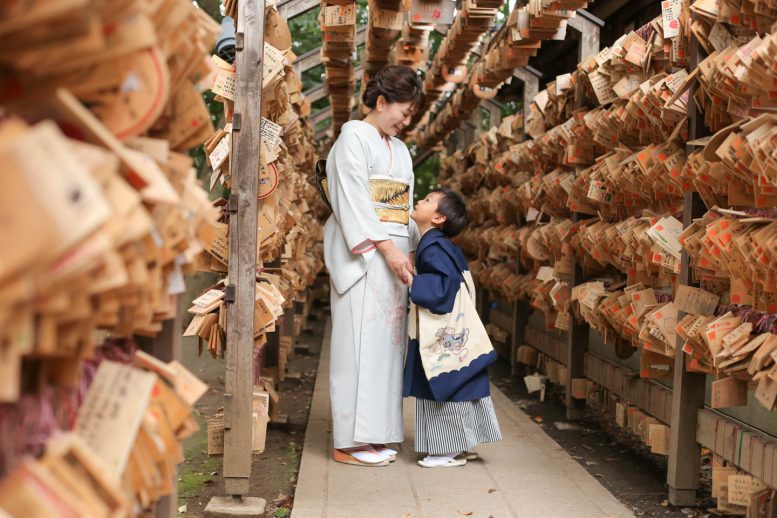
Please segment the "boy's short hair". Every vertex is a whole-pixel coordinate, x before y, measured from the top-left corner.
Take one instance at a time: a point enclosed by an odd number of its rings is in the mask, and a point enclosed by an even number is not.
[[[436,188],[429,193],[441,193],[442,195],[437,208],[437,212],[447,218],[440,229],[446,236],[450,238],[454,237],[463,231],[469,223],[466,208],[466,203],[464,197],[457,191],[447,188]]]

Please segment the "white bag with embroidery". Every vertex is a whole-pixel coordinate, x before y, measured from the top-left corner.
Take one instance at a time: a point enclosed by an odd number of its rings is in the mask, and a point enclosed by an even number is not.
[[[438,401],[446,400],[448,395],[452,393],[496,359],[494,348],[476,309],[475,302],[476,298],[474,285],[470,272],[465,271],[452,311],[447,314],[439,315],[411,303],[409,325],[409,338],[417,338],[423,367],[432,392]]]

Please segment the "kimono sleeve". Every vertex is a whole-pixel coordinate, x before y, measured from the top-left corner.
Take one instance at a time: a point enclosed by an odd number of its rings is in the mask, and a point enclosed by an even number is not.
[[[414,277],[411,288],[411,300],[419,306],[427,309],[435,314],[449,314],[453,309],[456,297],[461,285],[461,273],[449,255],[439,246],[432,245],[424,249],[418,260],[418,274]]]
[[[369,193],[369,171],[367,143],[362,141],[356,131],[346,131],[341,134],[328,160],[327,174],[334,215],[341,229],[350,252],[354,254],[362,254],[376,248],[375,242],[390,239],[389,235],[376,214]]]

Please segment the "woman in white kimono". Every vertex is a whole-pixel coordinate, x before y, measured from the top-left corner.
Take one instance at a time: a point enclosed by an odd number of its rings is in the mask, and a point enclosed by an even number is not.
[[[371,110],[364,120],[346,122],[328,155],[326,171],[333,213],[325,225],[324,241],[326,265],[330,274],[332,319],[330,389],[333,422],[334,460],[348,464],[384,467],[397,453],[384,445],[402,441],[402,383],[408,297],[407,286],[412,280],[413,265],[408,255],[418,241],[417,226],[408,218],[413,205],[414,178],[411,157],[404,143],[395,137],[408,123],[423,101],[422,85],[415,71],[405,66],[389,66],[380,71],[368,82],[362,101]]]

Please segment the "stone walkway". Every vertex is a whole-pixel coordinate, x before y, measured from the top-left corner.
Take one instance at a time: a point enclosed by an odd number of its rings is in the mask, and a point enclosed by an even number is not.
[[[425,469],[416,465],[417,455],[413,450],[414,399],[406,399],[404,408],[405,440],[397,460],[388,467],[368,468],[340,464],[332,461],[331,416],[328,393],[330,330],[328,325],[321,356],[291,518],[458,518],[462,516],[504,518],[591,518],[632,517],[632,513],[625,507],[538,426],[492,385],[492,395],[504,439],[497,443],[477,447],[482,460],[471,462],[461,468]]]

